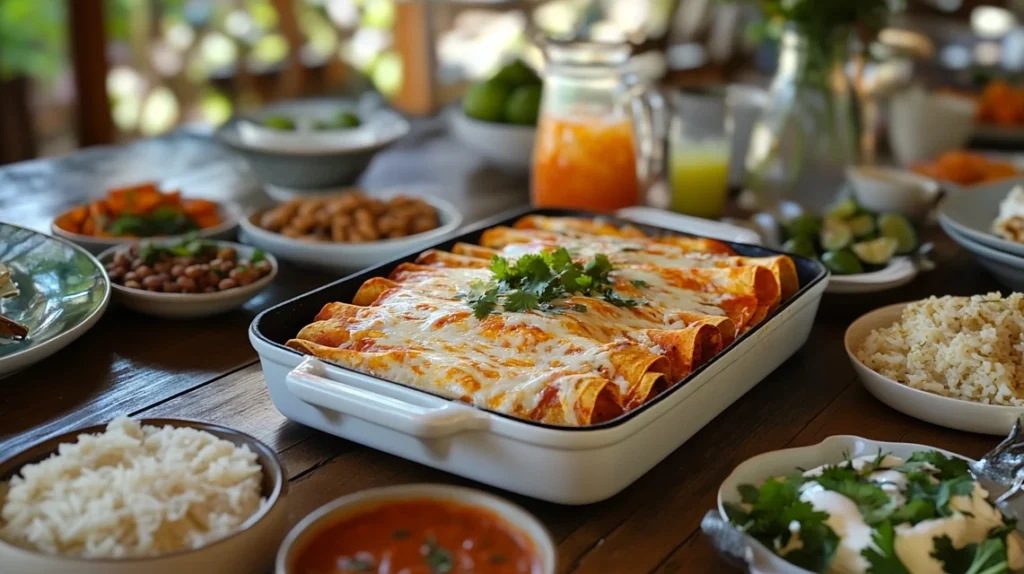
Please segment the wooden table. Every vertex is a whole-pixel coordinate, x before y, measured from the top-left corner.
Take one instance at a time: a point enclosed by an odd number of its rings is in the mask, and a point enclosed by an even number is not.
[[[727,571],[698,529],[700,519],[714,504],[718,485],[737,464],[759,452],[815,443],[833,434],[857,434],[873,439],[926,443],[976,457],[996,444],[996,438],[947,430],[905,416],[876,401],[859,385],[841,343],[845,327],[860,314],[883,305],[938,294],[970,295],[998,289],[991,277],[937,230],[931,231],[938,268],[906,287],[886,293],[863,296],[825,296],[808,345],[623,493],[605,502],[584,507],[564,507],[506,494],[546,522],[559,545],[559,572],[581,574]],[[227,425],[256,436],[277,450],[291,479],[290,516],[294,522],[324,503],[353,491],[382,485],[417,482],[473,483],[288,421],[271,404],[256,355],[247,338],[248,323],[261,309],[328,281],[333,277],[284,265],[272,289],[237,312],[211,319],[186,322],[158,320],[112,307],[92,331],[49,360],[0,382],[0,459],[46,437],[121,415],[190,418]],[[14,165],[0,171],[0,218],[45,231],[54,214],[111,184],[195,173],[185,190],[252,203],[264,199],[226,151],[193,136],[179,135],[118,149],[96,149],[65,158]],[[410,139],[379,157],[364,180],[369,188],[408,183],[437,183],[471,221],[526,202],[526,183],[485,168],[477,157],[448,139],[436,124],[420,124]]]

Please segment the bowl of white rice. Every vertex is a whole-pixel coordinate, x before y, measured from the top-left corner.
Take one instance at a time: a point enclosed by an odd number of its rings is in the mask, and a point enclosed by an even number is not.
[[[845,336],[846,349],[855,370],[869,392],[886,404],[906,414],[944,427],[987,434],[1005,436],[1024,411],[1024,295],[1016,292],[1004,298],[999,292],[967,297],[932,297],[924,300],[887,306],[868,313],[850,325]]]
[[[144,572],[148,574],[245,574],[266,571],[287,528],[287,481],[273,450],[254,438],[226,427],[197,422],[167,419],[122,419],[64,434],[35,445],[0,464],[0,571],[30,574],[114,574]]]

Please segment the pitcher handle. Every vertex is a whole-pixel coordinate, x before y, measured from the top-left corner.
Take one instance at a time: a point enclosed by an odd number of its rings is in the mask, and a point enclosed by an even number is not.
[[[665,147],[668,120],[665,102],[661,92],[647,84],[635,81],[627,84],[624,97],[633,117],[636,141],[638,183],[645,194],[655,183],[665,167]]]

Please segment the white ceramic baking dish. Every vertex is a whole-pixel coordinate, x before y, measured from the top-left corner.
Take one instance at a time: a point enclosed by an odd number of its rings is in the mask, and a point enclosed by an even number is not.
[[[796,261],[802,289],[761,324],[737,339],[731,346],[667,392],[647,404],[608,423],[582,428],[557,427],[509,417],[307,357],[282,345],[330,301],[348,301],[366,278],[387,274],[396,264],[414,259],[416,253],[338,281],[265,311],[250,326],[250,340],[259,354],[270,395],[277,409],[290,419],[340,437],[443,470],[521,494],[563,504],[588,504],[609,498],[635,481],[796,352],[807,340],[828,275],[820,263],[800,258]],[[446,250],[456,241],[475,242],[483,229],[512,222],[525,214],[580,215],[576,212],[524,211],[485,222],[465,233],[435,247]],[[733,244],[740,253],[755,256],[775,253],[761,247]]]

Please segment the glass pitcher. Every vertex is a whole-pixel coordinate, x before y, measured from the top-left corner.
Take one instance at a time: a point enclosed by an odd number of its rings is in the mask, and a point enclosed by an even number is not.
[[[631,54],[629,45],[585,42],[550,42],[545,46],[546,62],[544,91],[534,151],[531,192],[533,205],[537,207],[582,209],[606,212],[643,203],[644,194],[663,165],[664,105],[659,95],[638,82],[635,77],[623,70]]]

